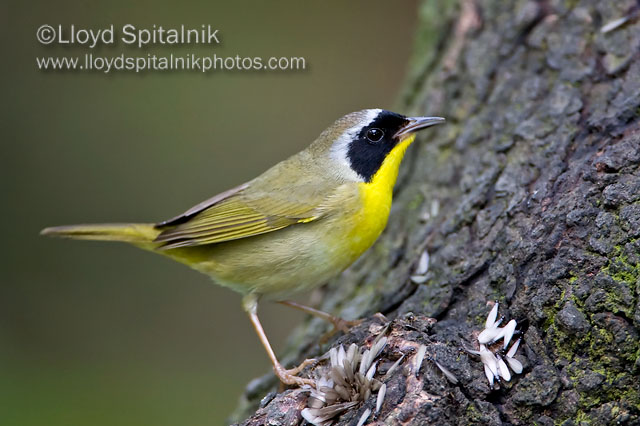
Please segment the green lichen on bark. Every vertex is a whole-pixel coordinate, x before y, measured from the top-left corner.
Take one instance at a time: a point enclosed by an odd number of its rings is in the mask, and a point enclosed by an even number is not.
[[[326,287],[323,308],[349,318],[366,317],[379,310],[391,318],[402,318],[410,312],[438,319],[424,336],[445,346],[460,383],[443,385],[437,372],[426,372],[422,393],[440,395],[444,385],[451,396],[411,410],[413,422],[432,420],[442,424],[631,424],[640,422],[640,78],[640,25],[637,1],[557,0],[463,0],[456,2],[426,0],[421,8],[416,54],[403,98],[405,113],[446,116],[447,124],[419,137],[403,169],[387,229],[375,247],[337,280]],[[459,350],[474,345],[473,333],[479,330],[488,311],[487,300],[499,300],[502,314],[528,324],[520,350],[524,373],[491,391],[479,363]],[[315,343],[324,329],[322,323],[313,319],[292,337],[291,360],[324,352]],[[409,278],[424,249],[430,253],[429,280],[418,286]],[[627,15],[636,17],[608,34],[599,30],[604,24]],[[268,405],[277,411],[277,398]]]

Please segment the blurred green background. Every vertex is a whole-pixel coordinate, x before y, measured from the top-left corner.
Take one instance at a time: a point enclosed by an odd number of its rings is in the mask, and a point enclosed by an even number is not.
[[[312,2],[208,1],[195,4],[144,2],[3,2],[1,7],[3,48],[2,227],[3,241],[0,298],[0,425],[200,425],[223,424],[249,379],[270,371],[269,362],[241,308],[239,295],[214,285],[206,277],[163,258],[125,245],[45,239],[37,235],[44,226],[88,222],[163,221],[208,197],[251,178],[277,162],[307,146],[330,122],[350,111],[371,107],[392,108],[404,79],[416,23],[416,2],[362,1]],[[35,56],[81,55],[90,49],[40,45],[35,38],[36,28],[45,23],[93,28],[130,23],[139,27],[211,24],[220,30],[223,45],[214,48],[191,46],[157,47],[142,51],[122,46],[93,49],[95,55],[162,53],[258,56],[305,56],[308,70],[281,72],[175,72],[121,73],[43,72],[36,69]],[[277,350],[282,348],[287,334],[303,316],[285,307],[261,304],[261,319]]]

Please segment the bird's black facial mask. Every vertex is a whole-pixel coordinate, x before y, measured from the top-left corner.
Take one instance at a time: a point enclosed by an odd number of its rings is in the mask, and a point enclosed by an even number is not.
[[[393,136],[404,126],[408,123],[407,117],[388,111],[382,110],[371,123],[361,129],[349,146],[347,155],[352,169],[357,173],[364,178],[365,182],[370,182],[375,174],[380,168],[386,157],[396,145],[400,141]]]

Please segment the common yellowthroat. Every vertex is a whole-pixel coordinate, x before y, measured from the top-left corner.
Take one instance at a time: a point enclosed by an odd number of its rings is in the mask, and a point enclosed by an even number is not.
[[[122,241],[169,257],[210,276],[215,282],[243,294],[243,306],[270,358],[277,376],[285,384],[314,384],[311,380],[296,376],[309,360],[297,368],[286,370],[278,361],[263,330],[257,315],[258,299],[263,298],[280,301],[337,323],[335,317],[285,300],[292,294],[321,285],[344,270],[374,243],[386,225],[392,201],[392,192],[405,151],[415,138],[415,132],[445,121],[439,117],[407,117],[382,109],[369,109],[349,114],[339,119],[322,133],[308,148],[277,164],[254,179],[202,202],[174,218],[158,223],[136,223],[63,226],[43,229],[42,234],[76,239]]]

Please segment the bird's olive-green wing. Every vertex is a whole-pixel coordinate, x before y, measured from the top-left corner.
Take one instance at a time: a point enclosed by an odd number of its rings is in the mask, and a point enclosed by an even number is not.
[[[166,249],[224,242],[258,235],[278,230],[294,224],[310,222],[319,218],[322,214],[322,208],[318,205],[280,191],[268,194],[247,191],[247,184],[217,196],[198,205],[177,217],[157,225],[162,231],[154,241],[164,243],[162,247]]]

